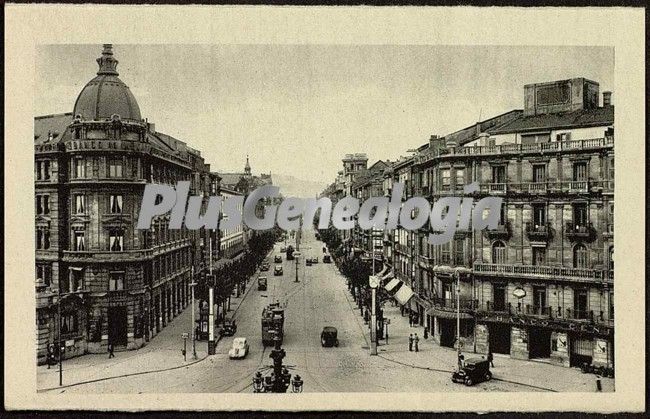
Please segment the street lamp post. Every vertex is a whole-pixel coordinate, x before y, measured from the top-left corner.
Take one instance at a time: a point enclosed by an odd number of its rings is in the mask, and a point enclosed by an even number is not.
[[[215,355],[214,325],[214,286],[213,263],[213,256],[212,235],[211,230],[208,230],[209,244],[209,272],[210,276],[209,285],[209,309],[208,328],[209,332],[208,349],[208,355]]]
[[[460,361],[461,354],[460,331],[460,276],[458,272],[455,272],[456,279],[457,283],[456,290],[457,320],[456,324],[457,334],[456,341],[457,339],[457,350],[458,368],[458,372],[462,368]]]
[[[195,309],[195,286],[197,285],[194,280],[194,267],[192,264],[191,269],[191,276],[190,280],[191,280],[190,286],[191,290],[191,327],[192,349],[192,359],[197,359],[196,348],[196,335],[195,330],[196,332]]]
[[[299,277],[298,270],[299,266],[300,252],[294,252],[294,257],[296,262],[295,265],[295,281],[293,282],[299,282]]]
[[[59,386],[63,386],[62,361],[62,352],[63,352],[61,344],[61,339],[62,331],[61,333],[62,325],[61,302],[61,295],[60,286],[59,286],[57,299],[58,307],[58,352],[59,374]]]

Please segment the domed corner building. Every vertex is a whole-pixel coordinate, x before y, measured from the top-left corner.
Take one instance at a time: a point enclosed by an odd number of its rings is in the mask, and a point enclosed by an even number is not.
[[[142,118],[136,98],[119,76],[111,44],[105,44],[98,60],[99,68],[96,76],[86,84],[75,101],[73,113],[39,116],[35,118],[34,146],[35,160],[37,354],[38,364],[46,363],[48,348],[64,347],[63,359],[87,353],[106,353],[111,342],[117,350],[140,348],[190,303],[190,271],[193,263],[197,274],[204,265],[202,247],[204,231],[168,230],[168,216],[155,219],[150,230],[138,230],[136,226],[145,184],[191,181],[190,195],[196,195],[214,190],[217,174],[211,174],[200,153],[179,140],[155,131],[155,127]]]

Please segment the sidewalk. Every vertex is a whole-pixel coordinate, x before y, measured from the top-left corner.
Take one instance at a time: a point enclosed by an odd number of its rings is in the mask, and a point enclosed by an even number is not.
[[[192,360],[192,344],[191,339],[187,339],[187,361],[182,354],[183,344],[182,333],[190,333],[191,315],[191,303],[145,346],[137,350],[116,352],[114,358],[109,359],[107,354],[89,354],[63,361],[63,387],[59,387],[59,369],[58,364],[49,368],[45,365],[37,366],[37,391],[54,391],[78,384],[132,375],[137,375],[182,368],[202,361],[207,358],[207,341],[196,341],[197,360]],[[236,317],[237,310],[252,288],[250,280],[245,293],[236,298],[231,296],[231,310],[226,313],[229,318]],[[219,327],[215,327],[215,340],[220,341]],[[199,311],[197,299],[195,306],[197,320]]]
[[[388,301],[383,308],[385,317],[391,320],[388,326],[388,340],[379,340],[378,355],[396,366],[401,365],[410,367],[430,370],[434,373],[447,374],[451,375],[457,365],[457,354],[456,349],[443,347],[434,342],[431,335],[424,340],[424,326],[409,327],[408,315],[402,316],[399,307],[394,307]],[[542,362],[513,359],[506,355],[496,355],[494,361],[495,367],[491,369],[495,381],[501,381],[512,384],[513,389],[520,391],[543,390],[552,391],[595,392],[597,375],[591,374],[583,374],[579,369],[562,367]],[[419,335],[419,352],[409,351],[408,342],[410,333]],[[601,378],[602,388],[604,392],[614,391],[614,379],[608,378]],[[465,358],[481,357],[481,355],[470,352],[464,352]],[[365,325],[364,333],[369,335],[369,326]],[[359,317],[359,311],[355,310]]]

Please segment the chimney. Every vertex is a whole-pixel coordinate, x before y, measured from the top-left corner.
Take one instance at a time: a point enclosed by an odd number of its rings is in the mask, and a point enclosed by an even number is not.
[[[604,91],[603,94],[603,107],[613,106],[612,105],[611,101],[612,93],[611,91],[610,91]]]

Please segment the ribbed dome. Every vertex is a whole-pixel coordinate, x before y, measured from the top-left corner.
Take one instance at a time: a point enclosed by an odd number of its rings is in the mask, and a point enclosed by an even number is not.
[[[81,115],[84,120],[100,120],[109,119],[114,115],[119,115],[121,119],[142,120],[140,110],[136,100],[128,87],[118,77],[116,69],[118,62],[113,56],[111,44],[104,44],[104,49],[101,57],[97,59],[99,70],[96,77],[91,80],[82,90],[75,103],[73,115]]]

